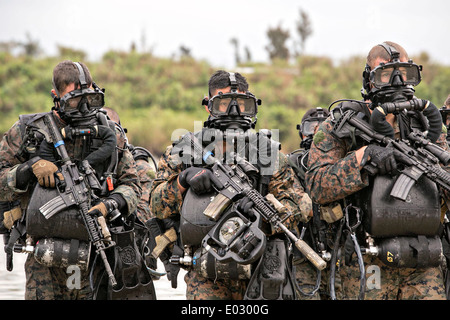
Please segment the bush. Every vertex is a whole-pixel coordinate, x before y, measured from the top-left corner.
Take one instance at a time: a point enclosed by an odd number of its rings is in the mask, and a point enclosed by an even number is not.
[[[109,51],[104,54],[100,62],[86,62],[96,83],[106,89],[105,103],[119,112],[122,122],[127,129],[130,142],[147,148],[156,155],[160,155],[172,143],[171,136],[183,129],[193,130],[195,125],[200,127],[207,118],[207,114],[200,102],[208,92],[207,87],[210,75],[217,69],[205,62],[186,57],[178,60],[156,57],[148,53]],[[362,84],[361,74],[365,63],[363,57],[352,57],[337,64],[327,57],[300,56],[294,64],[280,63],[271,65],[259,63],[243,66],[242,73],[249,81],[250,89],[263,103],[259,109],[257,129],[264,128],[278,130],[284,153],[297,149],[300,141],[296,127],[305,112],[310,108],[320,107],[327,108],[333,100],[344,98],[361,99],[360,91]],[[0,129],[5,133],[18,118],[19,114],[49,111],[53,103],[50,95],[52,72],[54,66],[63,59],[78,61],[83,52],[64,47],[64,57],[55,57],[33,58],[0,52]],[[424,64],[423,80],[416,90],[417,97],[429,99],[440,107],[449,93],[450,67],[429,62],[426,54],[421,54],[417,62]]]

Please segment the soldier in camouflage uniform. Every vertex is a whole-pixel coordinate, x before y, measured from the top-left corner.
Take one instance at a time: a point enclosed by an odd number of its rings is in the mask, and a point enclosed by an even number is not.
[[[313,137],[320,123],[324,121],[329,115],[328,110],[318,107],[307,110],[303,116],[300,123],[297,127],[301,141],[300,148],[287,155],[290,165],[293,169],[303,188],[308,193],[308,189],[305,180],[305,176],[307,169],[308,156]],[[294,263],[296,271],[296,278],[300,293],[299,299],[303,300],[315,300],[326,299],[327,295],[327,270],[318,271],[300,252],[294,251]],[[306,242],[327,260],[328,250],[326,239],[327,233],[327,224],[322,212],[317,204],[312,204],[312,200],[309,200],[311,208],[311,216],[313,216],[313,212],[321,215],[311,219],[306,223],[300,223],[299,228],[303,234],[303,238]]]
[[[440,109],[441,115],[442,115],[443,123],[445,124],[447,131],[447,142],[449,142],[450,140],[450,134],[449,130],[450,126],[450,119],[449,115],[450,111],[450,94],[449,94],[443,105]]]
[[[128,140],[126,136],[126,129],[122,127],[118,113],[113,109],[109,107],[104,107],[103,109],[114,123],[121,135],[117,137],[119,148],[124,149],[126,148],[130,150],[136,163],[136,168],[142,192],[141,193],[141,197],[137,206],[137,210],[136,212],[137,218],[145,224],[150,219],[155,215],[151,212],[149,204],[150,195],[150,191],[152,183],[155,178],[157,165],[152,154],[147,149],[140,147],[136,147],[128,143]],[[150,271],[155,275],[154,280],[159,279],[159,274],[156,273],[157,265],[157,260],[146,252],[145,259]],[[145,246],[149,247],[148,242]]]
[[[134,147],[132,151],[133,156],[136,162],[137,172],[139,177],[142,190],[142,195],[138,205],[138,209],[137,214],[142,221],[146,221],[154,216],[149,207],[151,185],[156,176],[156,168],[152,164],[151,156],[146,151],[139,148]]]
[[[332,132],[335,123],[334,118],[330,117],[320,125],[310,150],[308,164],[309,170],[306,175],[306,181],[313,201],[323,205],[338,201],[344,205],[367,200],[361,198],[361,194],[377,176],[370,177],[363,164],[370,163],[378,167],[378,175],[385,177],[396,174],[397,164],[392,149],[349,138],[338,139]],[[356,259],[354,254],[357,249],[354,238],[350,237],[353,231],[360,246],[364,247],[371,238],[363,238],[372,235],[363,232],[367,226],[364,222],[366,212],[361,211],[363,223],[357,227],[356,213],[354,224],[347,219],[350,228],[349,235],[344,243],[340,241],[342,256],[337,262],[340,266],[340,273],[344,299],[355,299],[364,297],[361,293],[365,291],[365,298],[372,300],[417,299],[445,299],[442,271],[434,265],[421,267],[395,267],[387,266],[378,255],[364,255],[362,259],[368,271],[366,275],[374,275],[369,279],[374,281],[361,288],[359,263],[361,259]],[[408,101],[413,98],[413,85],[418,85],[417,81],[402,73],[403,69],[419,72],[420,68],[409,61],[406,51],[396,43],[386,42],[372,48],[368,55],[366,68],[363,77],[363,82],[365,103],[353,102],[344,104],[332,111],[336,117],[340,109],[345,110],[346,106],[352,110],[359,111],[366,121],[374,116],[371,106],[375,107],[386,102],[401,101]],[[414,123],[413,114],[406,113],[389,114],[384,117],[390,125],[382,128],[388,128],[397,137],[403,137],[400,128],[407,128]],[[445,140],[445,134],[442,132],[435,143],[448,151],[448,146]],[[341,215],[336,217],[336,225],[345,219]],[[404,114],[412,122],[404,122]],[[349,207],[351,213],[357,212],[355,208]],[[369,274],[369,267],[374,270],[374,274]],[[437,137],[442,129],[438,128]],[[435,108],[432,103],[428,107]]]
[[[138,218],[144,222],[153,217],[154,217],[149,207],[150,191],[151,185],[156,175],[156,166],[152,155],[146,149],[128,144],[127,138],[120,142],[120,149],[129,148],[136,163],[136,167],[139,178],[142,191],[140,200],[138,204],[137,213]],[[119,131],[124,131],[121,125],[119,116],[116,111],[109,107],[102,108],[107,112],[108,117],[119,127]],[[120,136],[125,136],[125,132]]]
[[[28,205],[37,184],[46,188],[55,188],[57,183],[55,176],[62,178],[53,160],[42,159],[44,153],[42,149],[46,127],[39,126],[42,116],[50,114],[59,128],[64,128],[66,133],[72,128],[85,121],[97,122],[101,118],[97,117],[98,110],[103,106],[103,92],[93,82],[88,69],[84,64],[70,61],[63,61],[56,66],[53,72],[53,93],[55,104],[54,108],[48,113],[22,116],[4,135],[0,143],[0,200],[10,202],[19,200],[19,215],[8,217],[13,210],[5,212],[5,221],[11,220],[15,223],[22,222],[28,209]],[[72,274],[64,268],[48,266],[38,262],[30,252],[25,265],[26,279],[25,298],[42,300],[67,299],[90,299],[92,295],[89,279],[89,269],[81,272],[79,282],[73,287],[68,285],[68,277]],[[100,202],[89,210],[89,214],[108,217],[114,209],[118,209],[123,216],[127,216],[136,210],[141,191],[136,171],[136,166],[130,151],[122,149],[118,155],[117,169],[113,174],[114,179],[106,179],[108,191],[100,198]],[[64,139],[67,151],[71,159],[77,163],[88,156],[87,147],[83,141],[90,140],[85,136],[67,135]],[[111,164],[107,159],[112,158],[116,148],[114,143],[111,153],[101,155],[102,162],[96,164],[97,176]],[[35,239],[28,234],[27,243],[34,246],[39,239]],[[81,88],[91,96],[77,96],[77,92],[82,92]],[[27,224],[27,232],[40,227]],[[56,220],[64,211],[51,218]],[[71,223],[67,228],[76,228]],[[114,133],[109,126],[112,137]],[[97,267],[93,274],[99,271]]]
[[[444,271],[446,287],[446,293],[447,299],[450,299],[450,227],[449,223],[450,219],[450,212],[446,204],[443,208],[446,216],[445,220],[443,236],[442,241],[444,254],[447,263],[447,267]],[[450,94],[449,94],[440,110],[443,121],[445,125],[445,129],[447,133],[447,143],[450,143]]]
[[[164,219],[180,216],[185,195],[189,188],[199,193],[211,190],[212,183],[209,176],[210,170],[184,164],[179,153],[173,151],[175,147],[169,146],[161,157],[157,174],[152,186],[150,202],[152,212],[160,219]],[[229,99],[222,108],[223,117],[218,116],[211,111],[214,99],[219,100],[219,95],[230,93],[232,85],[236,85],[238,93],[247,98],[253,96],[248,91],[248,85],[245,78],[238,73],[233,74],[219,70],[209,80],[209,99],[204,99],[204,104],[209,106],[210,116],[205,125],[209,127],[203,129],[199,135],[204,137],[209,129],[213,130],[217,129],[230,135],[239,130],[231,130],[231,128],[240,129],[248,134],[252,125],[252,119],[256,114],[256,110],[250,115],[244,116],[244,110],[242,106],[239,112]],[[288,165],[286,156],[280,152],[274,154],[279,164],[266,183],[267,192],[271,193],[293,213],[294,218],[285,222],[292,226],[294,221],[302,220],[307,221],[309,213],[299,209],[307,197],[295,176],[294,172]],[[185,277],[187,288],[186,296],[188,300],[195,299],[243,299],[249,279],[217,279],[201,276],[197,271],[190,269]],[[222,138],[208,141],[213,141],[215,157],[219,157],[221,152],[224,161],[230,144],[226,145],[223,136],[218,136]],[[236,84],[231,83],[234,74]],[[264,140],[268,143],[273,143],[269,140]]]

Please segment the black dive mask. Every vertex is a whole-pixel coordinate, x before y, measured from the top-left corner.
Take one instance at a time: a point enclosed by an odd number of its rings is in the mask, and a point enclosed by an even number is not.
[[[367,64],[363,76],[363,86],[368,95],[363,94],[364,98],[369,98],[372,102],[374,107],[385,102],[394,102],[410,100],[414,97],[415,88],[421,81],[421,76],[422,66],[415,64],[411,59],[407,62],[400,62],[399,58],[400,54],[396,49],[385,43],[379,45],[384,47],[391,57],[390,62],[386,63],[382,63],[371,71]]]
[[[405,86],[406,85],[415,86],[419,84],[421,80],[421,76],[420,72],[422,67],[414,63],[410,60],[409,62],[401,62],[397,61],[386,63],[382,63],[370,72],[369,77],[370,82],[374,87],[378,89],[382,89],[386,87]]]
[[[245,94],[234,92],[229,93],[225,93],[219,92],[219,94],[211,98],[208,102],[208,108],[212,116],[216,117],[227,116],[233,117],[234,116],[250,117],[251,118],[255,117],[257,113],[257,105],[261,103],[260,100],[250,93]]]
[[[207,122],[209,127],[217,128],[223,131],[229,129],[239,129],[246,130],[255,127],[258,109],[258,105],[261,105],[261,100],[256,98],[251,92],[241,93],[237,93],[237,82],[234,73],[230,73],[231,93],[224,93],[220,92],[209,100],[203,99],[202,104],[207,106],[210,113],[210,116]]]
[[[297,125],[297,130],[299,131],[299,135],[301,139],[300,147],[302,148],[309,149],[311,145],[313,137],[315,133],[316,128],[318,127],[320,123],[326,120],[329,114],[327,110],[322,109],[321,107],[317,107],[316,109],[312,109],[306,113],[301,123]],[[309,114],[307,113],[312,112]]]
[[[81,89],[77,89],[69,92],[59,99],[60,106],[58,112],[62,119],[68,123],[81,122],[86,122],[95,117],[100,108],[104,107],[104,91],[101,89],[93,82],[93,88],[87,87],[84,71],[79,63],[75,63],[79,70],[80,74],[80,81]]]

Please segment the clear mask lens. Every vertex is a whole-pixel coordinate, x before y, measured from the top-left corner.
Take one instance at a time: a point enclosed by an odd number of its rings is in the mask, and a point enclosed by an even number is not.
[[[320,124],[321,121],[317,120],[307,120],[302,123],[302,127],[301,130],[302,134],[306,136],[313,135],[315,132],[316,127]]]
[[[221,94],[223,95],[218,95],[212,98],[210,102],[210,111],[213,116],[220,116],[229,115],[232,108],[236,110],[241,116],[245,116],[254,117],[257,112],[257,103],[254,97],[243,94]]]
[[[73,112],[78,111],[79,106],[83,99],[87,106],[91,109],[101,109],[104,105],[104,96],[103,92],[99,92],[89,89],[87,90],[75,90],[68,93],[60,99],[61,106],[64,110],[64,112]]]
[[[393,85],[394,81],[394,77],[397,81],[399,80],[405,85],[410,85],[415,86],[419,84],[421,80],[420,69],[418,65],[410,63],[400,63],[389,63],[385,65],[380,66],[371,71],[370,78],[372,84],[377,88],[381,88]]]

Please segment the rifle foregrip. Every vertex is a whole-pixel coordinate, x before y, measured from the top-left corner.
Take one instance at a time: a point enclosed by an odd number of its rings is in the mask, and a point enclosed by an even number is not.
[[[309,245],[304,241],[300,239],[298,239],[295,243],[295,245],[300,251],[318,270],[322,270],[326,268],[326,263]]]

